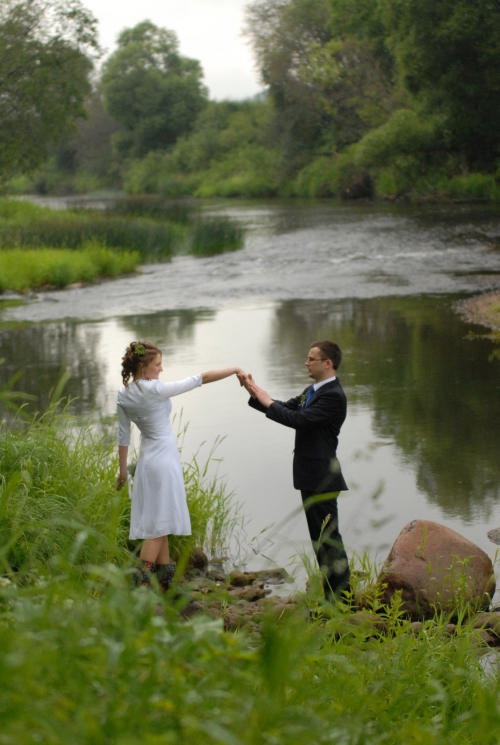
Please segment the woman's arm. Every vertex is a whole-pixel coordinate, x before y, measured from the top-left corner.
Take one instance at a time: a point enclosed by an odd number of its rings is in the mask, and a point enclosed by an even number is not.
[[[221,369],[217,370],[213,370],[201,373],[202,379],[202,383],[205,384],[218,381],[228,377],[232,375],[240,375],[245,376],[244,371],[239,367],[232,367],[230,368]],[[240,384],[243,385],[243,384],[240,379]]]
[[[119,461],[119,473],[116,484],[116,488],[118,489],[127,481],[128,475],[127,467],[128,451],[128,446],[118,445]]]

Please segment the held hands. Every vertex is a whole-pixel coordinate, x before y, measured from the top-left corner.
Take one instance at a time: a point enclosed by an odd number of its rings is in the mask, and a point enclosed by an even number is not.
[[[273,400],[267,392],[255,383],[251,373],[246,374],[242,373],[237,375],[240,383],[252,397],[258,399],[261,404],[268,407],[273,403]]]

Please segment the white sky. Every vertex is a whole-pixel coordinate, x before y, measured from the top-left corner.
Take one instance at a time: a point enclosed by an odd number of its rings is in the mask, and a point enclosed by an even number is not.
[[[208,86],[211,99],[241,99],[250,97],[262,90],[249,46],[241,34],[244,21],[244,9],[250,0],[83,0],[83,4],[98,18],[101,45],[110,53],[116,48],[116,38],[123,28],[131,27],[146,19],[161,27],[175,31],[179,39],[181,54],[197,59],[201,62],[205,74],[204,83]]]

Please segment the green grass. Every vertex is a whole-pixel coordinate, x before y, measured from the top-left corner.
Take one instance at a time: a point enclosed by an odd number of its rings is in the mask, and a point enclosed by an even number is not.
[[[243,228],[230,219],[218,217],[212,217],[196,221],[192,226],[189,237],[189,253],[197,255],[211,255],[230,250],[236,250],[242,247],[244,238],[244,232]]]
[[[36,286],[50,285],[61,288],[78,281],[91,282],[100,277],[113,277],[135,270],[140,260],[139,252],[117,252],[96,244],[90,243],[82,246],[81,251],[47,248],[31,249],[5,249],[0,251],[0,291],[5,290],[23,291]]]
[[[103,213],[90,210],[56,211],[19,200],[0,200],[0,255],[11,249],[56,249],[74,250],[75,258],[70,262],[65,258],[65,267],[61,269],[61,279],[40,281],[36,284],[48,283],[62,286],[78,279],[86,280],[92,273],[89,267],[87,245],[94,244],[119,252],[130,251],[139,254],[141,260],[150,262],[169,260],[174,254],[189,253],[196,255],[209,255],[239,248],[243,245],[244,229],[229,219],[222,217],[204,217],[199,214],[199,210],[189,203],[171,202],[155,197],[133,197],[115,202],[113,207]],[[77,265],[82,276],[75,276],[69,269],[69,263]],[[0,289],[18,289],[18,285],[8,285],[5,278]],[[45,272],[45,260],[40,252],[40,273]],[[83,250],[87,256],[86,260],[75,256]],[[71,273],[72,279],[66,279]]]
[[[446,618],[426,623],[419,636],[412,635],[396,601],[391,608],[376,607],[386,629],[379,631],[368,612],[361,623],[353,624],[347,604],[332,610],[324,620],[308,621],[308,608],[319,607],[312,587],[292,615],[264,619],[259,640],[242,632],[224,633],[222,621],[199,617],[190,622],[181,621],[178,611],[186,601],[182,594],[162,596],[145,589],[130,590],[131,557],[127,541],[129,505],[126,491],[114,491],[116,468],[114,433],[78,427],[76,421],[52,408],[42,417],[0,432],[0,674],[2,678],[0,743],[10,745],[38,742],[50,745],[136,745],[190,744],[197,745],[310,745],[314,743],[357,745],[497,745],[500,725],[500,674],[485,675],[480,664],[480,637],[463,623],[452,638],[445,633]],[[198,543],[207,543],[211,519],[217,516],[216,489],[205,483],[206,469],[193,462],[185,470],[188,498]],[[219,518],[228,528],[233,518],[226,497],[221,497]],[[165,616],[154,614],[159,603]]]
[[[71,556],[71,564],[99,563],[112,560],[125,565],[133,559],[129,552],[128,531],[130,504],[126,489],[116,493],[115,486],[117,464],[115,436],[96,434],[91,426],[80,428],[70,415],[55,414],[53,409],[40,417],[36,417],[12,430],[3,423],[0,434],[0,556],[5,570],[13,566],[28,575],[33,572],[42,572],[47,576],[52,574],[51,562],[55,562],[55,573],[59,573],[58,560],[65,561]],[[203,546],[211,556],[225,550],[228,531],[234,529],[239,520],[232,498],[218,478],[208,477],[209,464],[213,457],[213,450],[204,463],[197,458],[184,465],[187,498],[191,516],[193,536],[188,539],[174,538],[172,542],[173,553],[178,555],[193,544]],[[0,402],[9,403],[9,385],[0,390]]]

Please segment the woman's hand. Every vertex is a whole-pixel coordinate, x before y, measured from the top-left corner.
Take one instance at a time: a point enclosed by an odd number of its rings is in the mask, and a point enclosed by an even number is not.
[[[201,373],[202,379],[202,383],[205,384],[218,381],[236,374],[241,383],[241,377],[247,376],[242,367],[234,367],[217,370],[212,370]]]
[[[117,478],[116,485],[116,490],[119,490],[123,485],[123,484],[127,482],[128,478],[128,473],[126,472],[124,473],[120,473]]]

